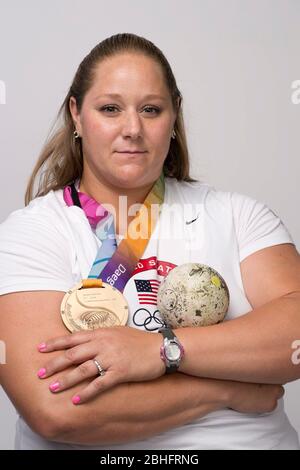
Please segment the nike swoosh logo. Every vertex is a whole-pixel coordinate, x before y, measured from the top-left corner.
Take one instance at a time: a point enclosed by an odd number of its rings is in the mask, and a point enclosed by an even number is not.
[[[190,221],[186,221],[186,225],[188,225],[194,222],[198,219],[199,215],[196,217],[196,218]]]

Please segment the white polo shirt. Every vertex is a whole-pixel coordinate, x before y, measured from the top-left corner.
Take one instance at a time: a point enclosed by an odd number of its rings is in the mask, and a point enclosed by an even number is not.
[[[226,321],[237,317],[253,309],[245,296],[240,269],[240,262],[251,254],[266,247],[284,243],[293,243],[292,238],[280,219],[266,205],[240,193],[219,191],[204,183],[188,183],[166,178],[165,199],[160,218],[144,253],[124,291],[129,305],[129,326],[156,332],[160,326],[159,315],[152,290],[153,282],[160,282],[174,266],[189,262],[197,262],[209,265],[220,273],[227,283],[230,294],[230,303]],[[10,292],[40,290],[57,290],[65,292],[83,278],[87,277],[101,242],[95,236],[83,211],[76,206],[68,207],[63,198],[63,192],[59,190],[33,200],[27,207],[13,212],[0,226],[0,295]],[[275,412],[262,414],[244,414],[226,409],[214,412],[190,423],[146,439],[124,444],[106,446],[67,445],[47,441],[32,431],[20,416],[17,424],[16,449],[211,449],[299,449],[297,434],[286,417],[281,399]]]

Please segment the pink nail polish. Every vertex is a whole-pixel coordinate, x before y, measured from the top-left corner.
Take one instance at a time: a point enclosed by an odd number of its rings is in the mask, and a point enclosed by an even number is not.
[[[78,395],[74,396],[73,395],[72,402],[75,406],[76,405],[81,401],[80,396]]]
[[[45,368],[41,368],[38,372],[37,374],[39,378],[44,378],[46,375],[46,370]]]
[[[38,346],[38,350],[41,352],[45,351],[47,347],[46,344],[47,343],[42,342],[44,343],[40,343]]]
[[[60,387],[60,383],[59,382],[55,382],[51,384],[50,385],[49,387],[52,392],[56,392]]]

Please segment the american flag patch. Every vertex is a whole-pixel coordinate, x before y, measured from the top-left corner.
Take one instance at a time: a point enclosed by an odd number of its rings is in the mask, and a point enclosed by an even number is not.
[[[135,280],[135,283],[138,295],[139,303],[142,304],[146,304],[157,305],[157,294],[160,283],[160,281],[153,279],[151,280]]]

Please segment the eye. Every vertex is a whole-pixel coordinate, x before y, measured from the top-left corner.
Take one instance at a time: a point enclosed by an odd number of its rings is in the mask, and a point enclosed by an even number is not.
[[[160,113],[160,109],[158,108],[153,107],[149,106],[143,109],[147,110],[151,109],[149,110],[154,110],[154,113],[152,112],[147,114],[159,114]]]
[[[103,107],[99,110],[104,111],[113,109],[117,109],[116,106],[110,105],[108,105]]]

